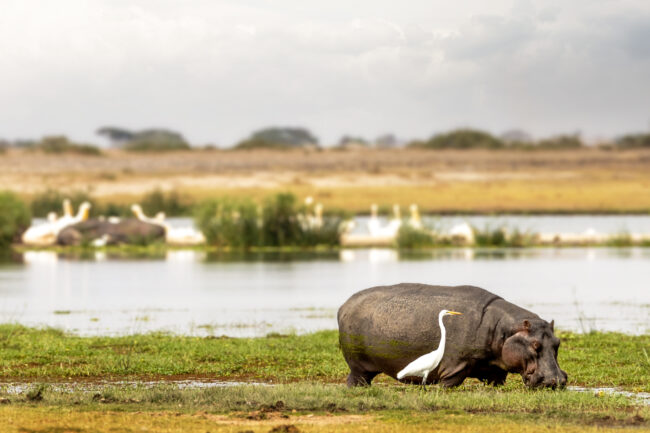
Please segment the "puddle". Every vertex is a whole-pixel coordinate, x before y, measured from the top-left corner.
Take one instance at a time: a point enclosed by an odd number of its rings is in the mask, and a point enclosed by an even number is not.
[[[578,392],[591,393],[595,395],[607,394],[612,395],[618,395],[627,397],[632,398],[636,400],[645,405],[650,405],[650,393],[646,392],[631,392],[609,387],[599,387],[591,388],[575,386],[569,386],[566,390]]]
[[[100,392],[110,388],[120,387],[129,388],[153,388],[159,386],[171,386],[180,389],[195,389],[224,388],[240,386],[275,386],[271,383],[257,382],[225,381],[187,379],[185,380],[126,381],[61,382],[49,383],[43,383],[52,391],[63,393],[82,392]],[[632,392],[610,387],[596,387],[592,388],[575,386],[569,386],[566,390],[575,392],[588,393],[595,395],[605,394],[625,397],[634,399],[644,405],[650,405],[650,392]],[[18,395],[26,392],[42,383],[33,382],[8,382],[0,384],[0,393]]]
[[[126,388],[153,388],[159,386],[171,386],[180,389],[196,389],[223,388],[247,385],[260,386],[273,386],[272,384],[255,382],[222,381],[198,380],[159,380],[157,381],[104,381],[82,382],[57,382],[53,383],[27,382],[12,382],[0,383],[0,392],[7,394],[19,395],[26,392],[33,388],[42,384],[47,386],[49,390],[62,393],[83,392],[100,392],[109,388],[121,387]]]

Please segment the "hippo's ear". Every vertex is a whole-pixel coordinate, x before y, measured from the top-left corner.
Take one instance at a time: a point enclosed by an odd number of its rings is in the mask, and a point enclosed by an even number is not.
[[[513,331],[513,335],[514,334],[521,332],[528,333],[530,330],[532,325],[531,324],[529,320],[525,319],[523,321],[519,323],[514,325]]]
[[[550,325],[551,331],[554,332],[554,320],[551,320]]]

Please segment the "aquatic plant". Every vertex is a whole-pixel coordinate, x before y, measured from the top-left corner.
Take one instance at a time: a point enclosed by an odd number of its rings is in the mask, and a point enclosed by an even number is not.
[[[472,228],[474,233],[475,245],[481,247],[506,247],[507,246],[506,232],[505,227],[501,226],[502,227],[493,228],[487,225],[482,229],[473,226]]]
[[[228,198],[207,200],[196,207],[195,214],[196,225],[203,233],[209,245],[215,245],[220,247],[247,248],[260,245],[260,230],[261,222],[257,206],[253,202],[246,200],[236,200]]]
[[[330,212],[317,221],[315,216],[304,206],[298,206],[296,198],[293,194],[281,193],[267,199],[262,207],[249,200],[238,200],[227,198],[207,200],[196,207],[195,216],[196,225],[204,234],[208,244],[221,247],[248,248],[256,246],[265,247],[311,247],[319,245],[335,246],[340,244],[342,222],[347,218],[343,212]]]
[[[30,212],[26,204],[13,193],[9,192],[0,192],[0,248],[9,246],[11,243],[19,241],[22,234],[31,224],[31,217]]]
[[[439,243],[439,242],[434,233],[430,230],[423,228],[415,228],[408,224],[402,224],[398,232],[396,239],[396,246],[401,249],[411,249],[432,247]]]
[[[60,215],[62,211],[62,203],[64,199],[69,198],[74,209],[77,209],[81,203],[85,201],[92,202],[92,198],[89,193],[83,190],[77,190],[66,193],[56,190],[48,189],[35,195],[30,202],[31,213],[36,217],[46,217],[49,212],[55,212]]]
[[[267,199],[264,205],[262,215],[262,243],[266,246],[286,246],[299,245],[301,240],[301,228],[297,217],[298,213],[295,194],[287,193],[280,193]]]
[[[631,235],[628,231],[623,230],[611,236],[606,240],[605,245],[613,247],[627,247],[635,245]]]
[[[145,194],[140,203],[145,214],[154,215],[159,212],[163,212],[168,216],[181,216],[191,214],[192,203],[187,200],[182,199],[180,195],[177,191],[173,191],[165,192],[159,189],[156,189]]]

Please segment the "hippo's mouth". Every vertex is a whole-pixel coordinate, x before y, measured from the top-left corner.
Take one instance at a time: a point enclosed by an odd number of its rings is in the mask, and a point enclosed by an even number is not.
[[[542,388],[561,389],[565,388],[567,380],[567,374],[562,370],[559,376],[555,377],[545,378],[544,376],[537,374],[528,374],[524,373],[522,376],[524,383],[527,387],[532,388],[538,389]]]

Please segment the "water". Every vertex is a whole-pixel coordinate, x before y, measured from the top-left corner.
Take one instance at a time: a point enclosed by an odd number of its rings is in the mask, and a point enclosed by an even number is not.
[[[594,230],[598,233],[613,235],[622,233],[645,234],[650,233],[650,215],[498,215],[494,216],[488,215],[457,215],[459,216],[422,217],[425,223],[443,231],[448,230],[455,225],[465,222],[480,229],[488,227],[492,228],[505,227],[533,233],[582,233],[590,229]],[[367,233],[367,222],[369,217],[360,216],[356,218],[354,233]],[[380,217],[381,224],[387,224],[388,217]]]
[[[196,335],[256,336],[274,332],[303,332],[336,328],[336,310],[352,293],[376,285],[409,282],[452,285],[471,284],[485,288],[550,320],[554,318],[559,328],[581,332],[604,330],[640,334],[650,331],[650,248],[584,248],[568,249],[539,248],[494,250],[446,249],[409,254],[387,249],[342,250],[334,253],[287,254],[230,254],[212,255],[190,250],[170,251],[155,259],[115,259],[98,252],[82,260],[44,251],[27,252],[15,261],[0,264],[0,322],[53,326],[83,335],[116,335],[157,330]]]
[[[225,381],[213,380],[202,378],[203,379],[138,381],[121,381],[99,380],[56,382],[47,383],[48,390],[59,393],[85,392],[92,393],[104,392],[115,388],[152,389],[156,387],[173,387],[177,389],[194,389],[227,388],[239,386],[275,386],[271,383],[251,382]],[[644,405],[650,405],[650,393],[642,392],[632,392],[610,387],[592,388],[573,386],[568,386],[567,391],[572,392],[589,393],[595,396],[600,396],[605,394],[630,398]],[[0,387],[0,394],[11,395],[21,395],[40,385],[30,382],[1,382]]]

